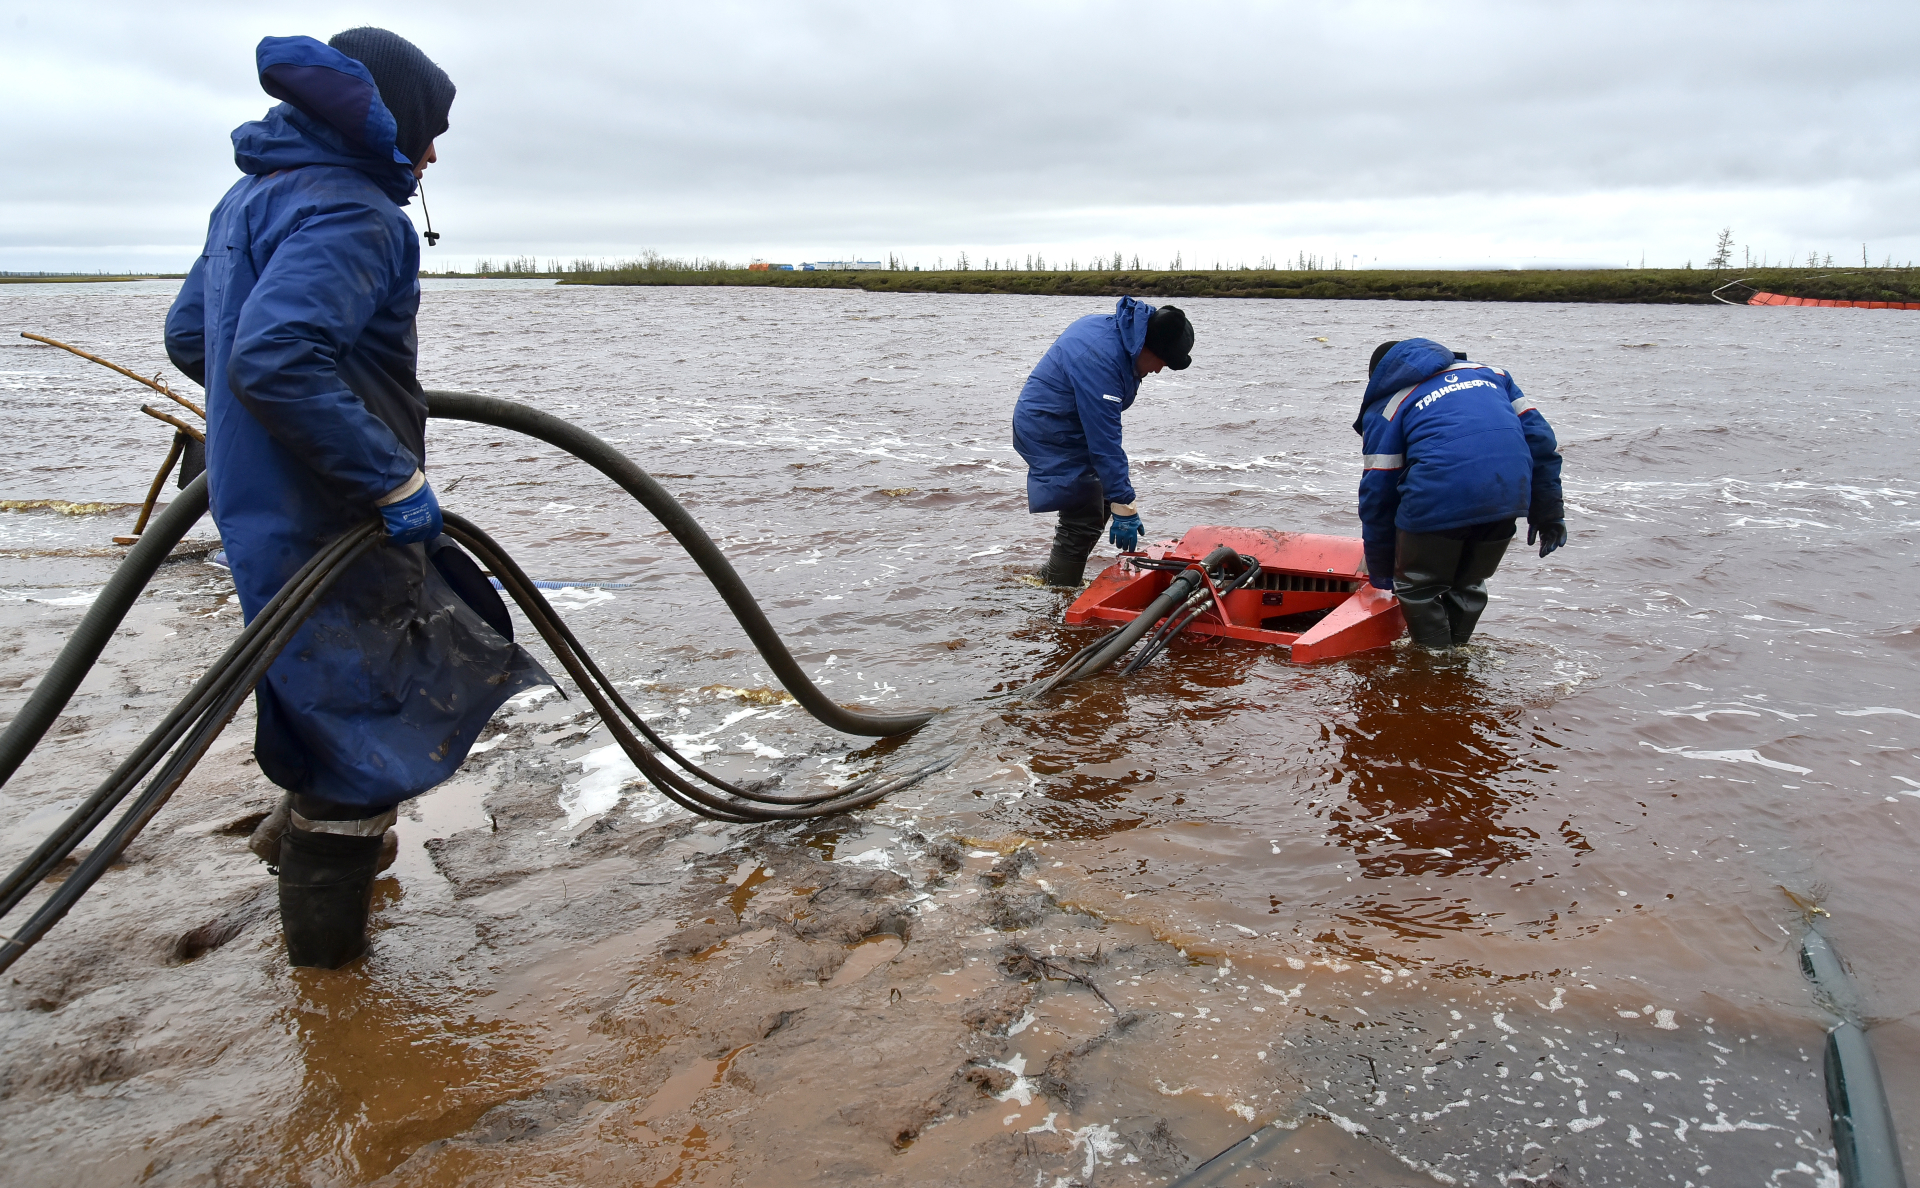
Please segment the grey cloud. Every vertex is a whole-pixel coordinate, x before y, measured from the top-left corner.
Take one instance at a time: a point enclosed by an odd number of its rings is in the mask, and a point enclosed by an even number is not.
[[[402,5],[376,18],[422,44],[460,84],[452,128],[428,187],[437,217],[507,245],[1013,242],[1056,237],[1068,213],[1111,211],[1107,225],[1080,225],[1073,241],[1116,238],[1154,210],[1206,208],[1428,197],[1537,205],[1597,193],[1664,190],[1734,195],[1794,193],[1847,182],[1859,191],[1857,219],[1831,209],[1806,234],[1884,233],[1877,194],[1913,190],[1920,91],[1909,62],[1920,14],[1912,4],[1448,4],[1266,5],[1111,4]],[[1,244],[193,242],[209,205],[233,178],[226,132],[269,106],[251,73],[251,46],[264,33],[329,33],[371,18],[364,9],[286,6],[85,4],[59,9],[9,7],[0,24],[33,68],[0,83],[8,110],[32,113],[0,130],[3,159],[33,163],[0,178]]]

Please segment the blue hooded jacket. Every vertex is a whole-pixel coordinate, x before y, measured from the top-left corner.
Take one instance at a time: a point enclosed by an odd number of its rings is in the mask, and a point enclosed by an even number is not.
[[[1063,332],[1031,373],[1020,394],[1013,415],[1013,445],[1029,466],[1027,485],[1031,513],[1055,511],[1089,502],[1103,487],[1106,500],[1126,504],[1134,502],[1127,457],[1122,445],[1121,414],[1133,404],[1140,383],[1134,363],[1145,343],[1149,319],[1156,308],[1130,297],[1121,297],[1112,315],[1090,315],[1075,321]]]
[[[242,610],[249,621],[325,542],[376,516],[375,503],[424,467],[426,406],[415,372],[419,250],[412,223],[400,209],[416,189],[411,164],[394,148],[395,124],[365,66],[311,37],[269,38],[256,51],[263,90],[286,101],[232,133],[242,174],[211,216],[205,251],[193,266],[166,319],[166,345],[174,364],[206,389],[210,504],[231,564]],[[422,545],[375,547],[342,576],[257,689],[256,754],[264,774],[291,791],[377,809],[419,794],[451,775],[488,719],[508,696],[550,680],[534,660],[489,627],[449,589]]]
[[[1503,369],[1456,359],[1452,351],[1429,339],[1403,340],[1385,354],[1371,375],[1354,428],[1363,438],[1364,471],[1358,494],[1368,568],[1376,584],[1394,574],[1396,531],[1437,533],[1526,515],[1534,525],[1564,520],[1557,441],[1549,424]]]

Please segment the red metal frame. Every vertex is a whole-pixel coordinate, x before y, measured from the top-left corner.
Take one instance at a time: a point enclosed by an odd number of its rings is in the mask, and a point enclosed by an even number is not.
[[[1196,617],[1185,632],[1289,647],[1292,661],[1307,664],[1389,645],[1406,630],[1399,606],[1392,592],[1375,589],[1366,581],[1362,541],[1354,538],[1231,527],[1198,526],[1177,541],[1157,541],[1141,551],[1146,557],[1195,563],[1220,544],[1259,561],[1262,575],[1251,586],[1226,595],[1224,623],[1215,616]],[[1173,572],[1136,568],[1125,555],[1095,578],[1066,611],[1066,624],[1128,623],[1171,584]],[[1306,632],[1295,633],[1264,628],[1263,620],[1330,608],[1331,612]]]

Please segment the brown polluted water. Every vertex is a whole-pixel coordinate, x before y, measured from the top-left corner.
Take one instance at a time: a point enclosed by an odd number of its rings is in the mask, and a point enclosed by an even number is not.
[[[243,842],[275,796],[251,764],[246,715],[100,886],[0,986],[0,1121],[9,1183],[1163,1185],[1264,1124],[1292,1126],[1237,1183],[1837,1185],[1820,1067],[1824,1025],[1794,956],[1807,898],[1860,986],[1908,1167],[1920,1167],[1920,916],[1913,893],[1920,820],[1914,365],[1920,322],[1904,312],[1673,307],[1194,301],[1195,366],[1147,380],[1125,428],[1150,537],[1205,523],[1356,535],[1357,401],[1373,344],[1421,334],[1511,370],[1562,438],[1572,543],[1545,561],[1515,542],[1473,648],[1438,659],[1395,648],[1310,667],[1236,642],[1185,640],[1131,679],[1104,676],[1031,704],[1002,699],[1094,637],[1060,624],[1067,597],[1020,580],[1044,557],[1048,518],[1029,516],[1007,422],[1021,380],[1057,332],[1099,299],[430,284],[421,316],[424,383],[522,400],[597,431],[657,476],[721,544],[806,668],[840,701],[945,710],[914,737],[875,743],[831,734],[785,700],[704,579],[647,514],[578,461],[488,427],[435,422],[428,435],[435,490],[506,544],[632,699],[674,743],[724,774],[810,788],[954,754],[953,766],[862,814],[799,826],[725,826],[691,819],[650,792],[579,699],[536,692],[507,707],[454,782],[402,810],[400,862],[379,885],[370,957],[337,975],[286,969],[268,875]],[[16,710],[89,603],[166,446],[131,384],[79,359],[7,337],[0,364],[15,431],[1,442],[0,714]],[[36,756],[0,793],[0,861],[16,862],[190,684],[238,626],[224,573],[192,557],[166,567]],[[0,289],[0,325],[71,341],[137,370],[159,368],[168,284]]]

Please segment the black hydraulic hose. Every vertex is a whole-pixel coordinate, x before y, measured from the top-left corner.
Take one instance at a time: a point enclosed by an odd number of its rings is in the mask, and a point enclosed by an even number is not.
[[[323,548],[296,573],[191,688],[188,693],[85,801],[0,883],[0,917],[9,912],[98,825],[194,723],[220,694],[235,665],[250,665],[276,629],[288,605],[305,601],[317,583],[331,584],[333,569],[342,555],[358,543],[360,533],[348,533]]]
[[[1274,1154],[1276,1141],[1292,1138],[1293,1130],[1276,1124],[1269,1124],[1244,1137],[1204,1162],[1172,1183],[1168,1188],[1222,1188],[1235,1182],[1267,1182],[1244,1180],[1245,1173],[1252,1170],[1276,1174],[1291,1169],[1285,1161],[1268,1162],[1268,1157]]]
[[[1102,636],[1079,650],[1051,675],[1015,691],[1010,695],[1029,699],[1051,691],[1066,681],[1069,675],[1117,634],[1126,628],[1122,627],[1113,628]]]
[[[172,795],[260,681],[337,578],[364,552],[382,539],[379,524],[371,523],[346,533],[329,551],[333,560],[322,567],[304,566],[300,576],[312,575],[297,596],[280,602],[274,615],[260,614],[242,633],[259,646],[249,647],[247,663],[223,668],[212,699],[191,730],[132,805],[23,926],[0,939],[0,972],[5,970],[53,927],[108,869]],[[158,730],[143,743],[142,751],[157,747]],[[115,801],[132,789],[127,780]],[[111,777],[101,790],[107,791],[116,783]]]
[[[684,508],[643,469],[592,433],[542,411],[510,401],[467,393],[432,390],[425,392],[430,416],[494,425],[538,438],[588,463],[626,490],[664,525],[707,576],[782,685],[814,718],[842,733],[871,736],[892,736],[911,732],[931,719],[933,712],[881,713],[839,705],[820,690],[802,670],[722,551]]]
[[[1820,1005],[1837,1021],[1828,1031],[1824,1065],[1832,1135],[1841,1182],[1847,1188],[1905,1188],[1906,1180],[1884,1085],[1861,1018],[1860,1004],[1849,975],[1825,936],[1810,922],[1799,952],[1802,972],[1814,984]]]
[[[279,591],[157,727],[67,819],[0,883],[0,917],[11,911],[91,834],[159,763],[145,790],[22,929],[0,939],[0,969],[4,969],[59,920],[127,847],[180,785],[340,574],[381,535],[372,521],[323,546]],[[666,744],[626,702],[511,557],[478,528],[450,513],[449,529],[493,568],[647,778],[674,802],[700,815],[735,822],[800,819],[843,812],[873,803],[948,766],[953,756],[940,757],[875,786],[880,772],[827,792],[788,797],[733,785],[704,771]],[[896,735],[924,725],[932,713],[880,714],[834,704],[805,676],[723,555],[693,519],[642,470],[598,438],[548,415],[503,401],[454,393],[434,393],[435,414],[499,425],[557,444],[605,473],[655,513],[698,562],[795,699],[826,725],[853,734]],[[29,700],[0,737],[0,785],[15,773],[71,698],[160,564],[208,507],[205,475],[184,488],[128,553]],[[663,764],[626,727],[623,716],[657,749],[722,796],[697,787]]]
[[[1172,640],[1206,610],[1209,602],[1217,602],[1211,589],[1196,592],[1188,601],[1187,606],[1177,615],[1170,615],[1161,628],[1147,642],[1121,672],[1122,676],[1132,675],[1142,669],[1170,646]],[[1218,587],[1218,595],[1223,598],[1248,584],[1261,571],[1256,560],[1235,554],[1241,569],[1234,577]],[[1224,604],[1220,604],[1221,615],[1224,621],[1225,611]]]
[[[31,695],[0,736],[0,786],[4,786],[55,721],[153,575],[209,507],[204,473],[177,494],[162,513],[149,523],[96,598],[80,624]]]
[[[493,571],[591,702],[613,736],[652,784],[676,803],[701,815],[736,821],[801,819],[842,812],[868,804],[904,785],[897,779],[880,788],[865,789],[856,785],[816,794],[785,796],[744,788],[719,779],[687,760],[661,738],[625,700],[552,609],[541,592],[510,557],[483,530],[454,513],[444,513],[447,532]],[[661,763],[626,729],[630,722],[656,750],[666,755],[691,774],[734,799],[722,798],[692,785]]]
[[[747,789],[722,780],[690,761],[663,740],[618,692],[617,684],[607,677],[547,601],[541,590],[491,537],[463,517],[448,512],[445,516],[455,538],[484,560],[539,630],[544,623],[578,661],[582,668],[648,743],[690,774],[716,788],[739,797],[771,804],[812,804],[832,800],[845,793],[845,789],[825,794],[785,797]]]
[[[180,703],[95,792],[34,853],[8,876],[4,916],[101,824],[157,763],[159,767],[138,797],[25,924],[0,938],[0,971],[4,971],[64,917],[167,803],[334,583],[364,551],[382,541],[380,526],[372,521],[329,543],[292,577]],[[707,818],[736,822],[802,819],[839,813],[868,805],[947,766],[949,755],[876,785],[877,773],[839,789],[803,797],[775,796],[722,782],[683,759],[651,731],[593,662],[517,564],[481,530],[456,514],[446,513],[447,532],[495,570],[625,750],[652,783],[677,804]],[[696,776],[731,794],[720,797],[686,781],[656,758],[626,727],[622,714]]]
[[[521,607],[595,709],[611,735],[653,785],[676,804],[700,815],[733,822],[820,816],[820,806],[797,809],[773,809],[730,801],[686,782],[637,741],[613,703],[618,694],[611,695],[589,671],[536,587],[494,546],[493,541],[457,515],[447,523],[450,535],[496,572],[508,592]],[[833,800],[834,793],[822,799]]]
[[[1084,680],[1107,668],[1124,654],[1163,618],[1169,615],[1203,585],[1204,577],[1202,569],[1215,569],[1238,554],[1224,544],[1209,552],[1197,567],[1188,568],[1174,577],[1168,588],[1130,623],[1113,635],[1105,645],[1065,679],[1070,682]]]

